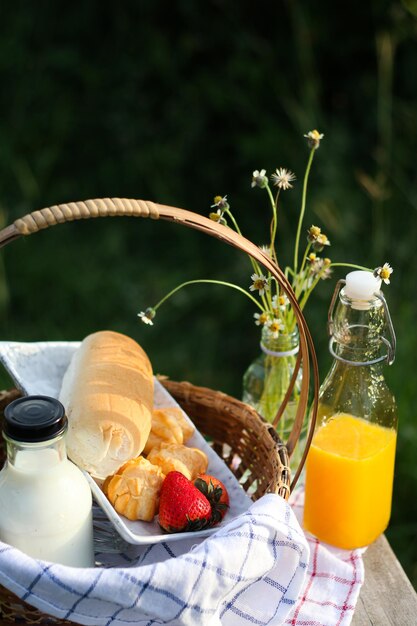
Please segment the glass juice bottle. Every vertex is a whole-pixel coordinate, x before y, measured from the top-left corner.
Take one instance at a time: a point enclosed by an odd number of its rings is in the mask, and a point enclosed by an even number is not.
[[[395,336],[386,302],[380,290],[381,281],[370,272],[356,271],[348,274],[340,293],[336,287],[329,313],[330,352],[335,359],[320,389],[316,427],[306,464],[304,528],[322,541],[343,549],[353,549],[371,544],[385,529],[390,519],[397,429],[397,410],[395,400],[384,379],[383,362],[393,363],[395,353]]]

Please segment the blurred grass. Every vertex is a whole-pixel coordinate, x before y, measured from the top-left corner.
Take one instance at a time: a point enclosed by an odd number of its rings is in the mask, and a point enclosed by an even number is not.
[[[176,2],[168,8],[163,2],[129,0],[115,7],[95,1],[70,4],[63,15],[57,3],[13,4],[3,9],[0,29],[0,220],[4,225],[28,211],[61,202],[106,196],[145,198],[207,214],[214,195],[226,194],[245,234],[256,243],[264,244],[268,226],[268,208],[262,191],[250,189],[251,172],[257,168],[289,167],[301,179],[308,153],[302,135],[315,127],[326,134],[313,166],[305,224],[318,223],[332,240],[331,257],[373,267],[387,260],[394,266],[393,283],[385,290],[398,336],[398,359],[387,375],[398,400],[400,423],[392,521],[387,535],[413,583],[417,588],[417,506],[414,496],[417,486],[417,425],[414,418],[417,391],[413,375],[417,345],[414,258],[415,253],[417,197],[415,150],[417,143],[417,86],[414,76],[417,59],[417,14],[413,2],[377,2],[352,5],[344,17],[331,3],[295,2],[248,4],[211,0],[205,3]],[[4,340],[79,339],[95,329],[109,327],[132,335],[147,349],[157,372],[240,395],[242,372],[258,350],[258,333],[252,321],[252,307],[239,294],[218,287],[194,286],[182,291],[162,308],[152,329],[138,323],[136,314],[183,280],[206,277],[248,284],[250,267],[244,256],[216,241],[176,225],[140,220],[116,219],[67,224],[11,244],[0,255],[0,313]],[[318,288],[306,313],[316,343],[322,375],[328,367],[326,328],[327,305],[339,274]],[[283,264],[291,259],[301,184],[283,197],[279,236],[279,254]],[[3,387],[10,383],[2,373]]]

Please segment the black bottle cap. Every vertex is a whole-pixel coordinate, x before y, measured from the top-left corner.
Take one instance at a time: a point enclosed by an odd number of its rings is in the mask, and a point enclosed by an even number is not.
[[[3,432],[6,437],[16,441],[27,442],[39,442],[49,440],[58,436],[66,430],[67,426],[67,419],[63,405],[57,400],[51,397],[39,395],[33,395],[20,398],[10,403],[5,409],[4,414]]]

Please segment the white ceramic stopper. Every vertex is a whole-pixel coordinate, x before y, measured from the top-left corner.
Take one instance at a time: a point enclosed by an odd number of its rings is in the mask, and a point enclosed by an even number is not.
[[[375,299],[375,294],[380,293],[381,279],[374,276],[372,272],[363,270],[357,270],[351,272],[346,275],[346,284],[344,288],[344,292],[347,297],[352,300],[352,308],[363,310],[369,308],[369,302]]]

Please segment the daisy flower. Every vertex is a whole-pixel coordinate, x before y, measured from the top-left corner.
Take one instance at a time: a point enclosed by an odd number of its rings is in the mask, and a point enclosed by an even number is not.
[[[283,322],[278,318],[274,318],[268,322],[267,325],[268,330],[272,338],[276,339],[279,335],[282,330],[284,330],[285,326]]]
[[[326,235],[324,233],[320,233],[316,239],[315,244],[317,246],[323,247],[326,246],[330,246],[330,242]]]
[[[270,258],[271,258],[271,251],[270,246],[266,245],[262,245],[258,247],[262,253]]]
[[[390,277],[393,271],[393,269],[390,265],[390,264],[386,262],[382,267],[378,267],[375,269],[373,273],[375,277],[379,277],[385,284],[390,284]]]
[[[268,319],[268,314],[265,312],[261,312],[263,313],[255,313],[254,316],[255,320],[255,324],[258,326],[263,326],[267,323]]]
[[[217,222],[225,226],[227,225],[227,222],[223,215],[223,209],[219,209],[215,212],[210,212],[209,215],[209,219],[215,222]]]
[[[308,241],[312,243],[313,242],[317,240],[317,238],[321,233],[321,228],[317,226],[313,225],[308,229],[307,233],[307,237]]]
[[[304,137],[307,138],[307,141],[310,148],[318,149],[320,145],[320,142],[324,135],[316,130],[313,130],[304,135]]]
[[[215,196],[214,199],[214,204],[209,208],[227,209],[231,207],[227,201],[227,194],[223,197],[219,196]]]
[[[253,282],[251,286],[249,287],[250,291],[254,291],[259,290],[259,296],[263,296],[265,293],[265,291],[268,291],[270,287],[269,284],[269,279],[265,276],[261,274],[261,275],[255,273],[250,276]]]
[[[331,263],[330,259],[316,258],[311,264],[310,269],[311,275],[315,277],[318,276],[324,280],[330,278],[332,271],[330,267],[330,263]]]
[[[138,316],[142,322],[149,325],[153,325],[153,321],[152,321],[156,314],[156,312],[153,308],[149,307],[143,312],[138,313]]]
[[[268,183],[268,179],[266,175],[266,170],[262,168],[259,172],[258,170],[253,171],[252,181],[251,183],[251,187],[253,187],[257,186],[261,188],[265,188],[266,187]]]
[[[276,172],[271,175],[271,179],[273,182],[274,186],[276,186],[280,189],[285,190],[292,188],[294,186],[290,183],[297,179],[294,173],[284,168],[276,168]]]
[[[290,302],[286,294],[283,294],[279,295],[275,295],[272,299],[272,305],[273,309],[278,309],[282,311],[288,306]]]

